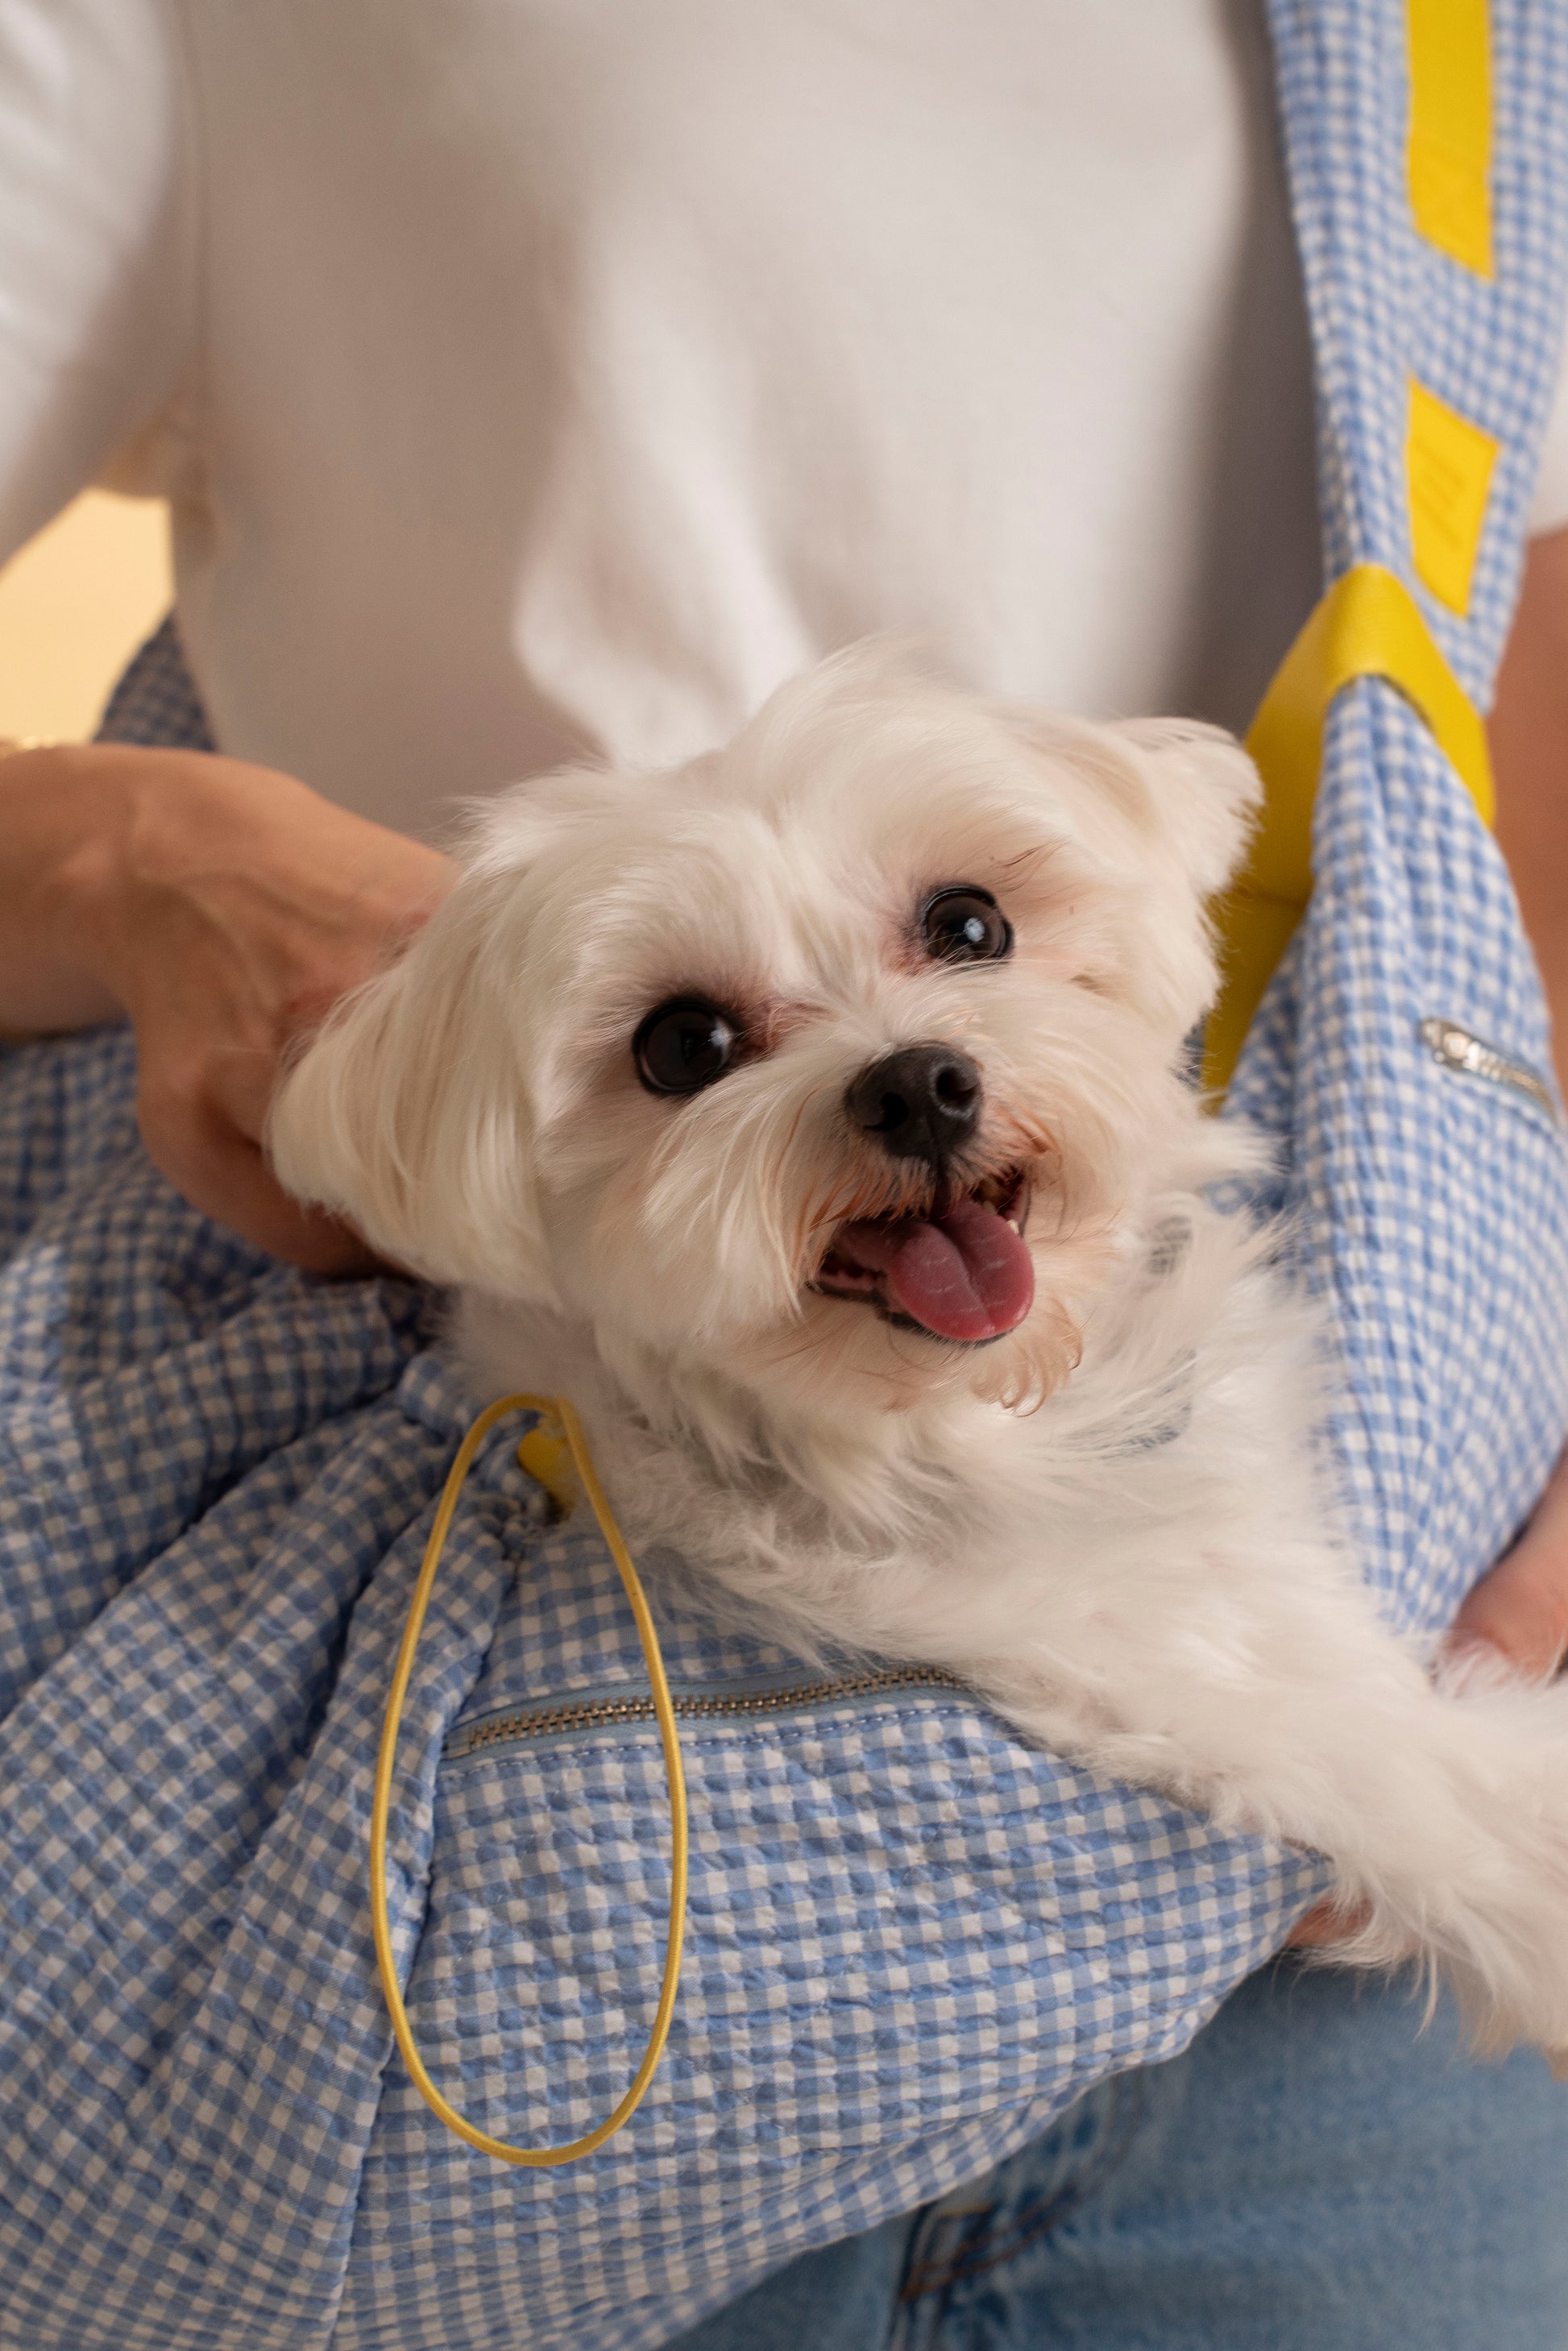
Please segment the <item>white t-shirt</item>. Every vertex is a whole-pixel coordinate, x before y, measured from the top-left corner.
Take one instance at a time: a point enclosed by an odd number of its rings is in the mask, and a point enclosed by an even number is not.
[[[139,477],[173,493],[181,624],[225,748],[295,771],[347,805],[413,831],[440,831],[452,799],[592,748],[637,762],[677,758],[725,737],[782,675],[868,632],[917,632],[979,685],[1093,712],[1185,709],[1241,726],[1318,588],[1308,351],[1260,15],[1207,0],[0,0],[0,554],[23,539],[135,437]],[[1535,523],[1568,521],[1568,409],[1557,419]]]

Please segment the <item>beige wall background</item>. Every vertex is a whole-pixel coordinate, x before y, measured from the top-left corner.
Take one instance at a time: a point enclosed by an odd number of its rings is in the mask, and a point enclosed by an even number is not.
[[[165,507],[90,490],[80,497],[0,570],[0,736],[79,739],[91,734],[108,693],[128,656],[156,624],[172,601]]]

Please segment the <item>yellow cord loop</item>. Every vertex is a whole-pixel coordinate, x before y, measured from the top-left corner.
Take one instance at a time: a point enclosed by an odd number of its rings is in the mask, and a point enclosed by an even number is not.
[[[388,1699],[374,1782],[369,1863],[371,1916],[379,1972],[399,2050],[416,2088],[445,2126],[478,2151],[512,2165],[547,2168],[591,2155],[622,2127],[639,2105],[664,2050],[678,1985],[685,1912],[688,1834],[686,1796],[675,1720],[658,1640],[638,1574],[598,1478],[575,1411],[566,1399],[516,1393],[497,1400],[479,1415],[464,1438],[446,1481],[416,1582]],[[433,2084],[413,2041],[395,1970],[388,1913],[386,1851],[393,1770],[402,1707],[434,1582],[463,1484],[480,1445],[501,1417],[525,1408],[544,1416],[543,1447],[553,1447],[559,1462],[563,1446],[611,1552],[633,1613],[652,1688],[664,1751],[673,1827],[670,1904],[663,1980],[653,2028],[633,2080],[611,2115],[587,2135],[558,2147],[523,2148],[492,2137],[463,2118]],[[526,1468],[542,1457],[538,1428],[518,1447]],[[559,1476],[547,1481],[558,1502],[564,1492]]]

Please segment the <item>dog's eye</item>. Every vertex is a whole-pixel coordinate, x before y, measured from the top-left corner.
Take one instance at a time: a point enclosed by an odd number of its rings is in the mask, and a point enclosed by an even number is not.
[[[974,884],[946,887],[929,895],[921,907],[919,920],[924,944],[932,956],[947,961],[994,960],[1008,956],[1013,946],[1013,931],[990,893]]]
[[[744,1041],[744,1031],[735,1017],[703,998],[678,998],[657,1007],[646,1016],[636,1031],[632,1048],[637,1074],[646,1090],[663,1095],[686,1095],[697,1092],[718,1080],[732,1067]]]

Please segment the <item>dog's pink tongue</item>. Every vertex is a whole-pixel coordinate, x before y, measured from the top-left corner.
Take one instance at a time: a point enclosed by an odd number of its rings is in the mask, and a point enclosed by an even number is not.
[[[843,1227],[835,1238],[835,1250],[862,1268],[883,1273],[889,1302],[936,1335],[970,1342],[996,1337],[1017,1327],[1029,1312],[1034,1295],[1034,1265],[1023,1239],[995,1210],[967,1198],[938,1219],[862,1220]]]

